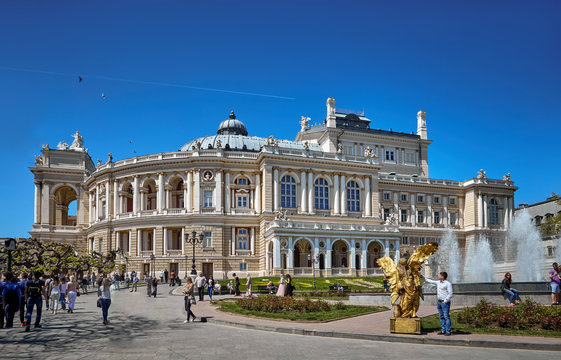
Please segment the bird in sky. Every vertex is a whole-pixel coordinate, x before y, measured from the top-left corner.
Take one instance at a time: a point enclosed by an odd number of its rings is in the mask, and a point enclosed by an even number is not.
[[[106,97],[103,92],[101,95],[102,99],[105,99]]]
[[[130,141],[128,142],[132,144],[133,141],[132,140],[128,140]]]
[[[79,83],[80,82],[84,81],[82,80],[84,79],[80,76],[78,76]]]

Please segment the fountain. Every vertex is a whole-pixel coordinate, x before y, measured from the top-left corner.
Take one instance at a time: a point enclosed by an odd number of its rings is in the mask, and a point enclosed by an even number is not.
[[[531,221],[531,217],[526,209],[524,209],[516,215],[508,233],[508,237],[512,244],[516,244],[517,249],[516,268],[516,281],[544,281],[544,275],[542,272],[542,266],[544,263],[544,254],[542,246],[542,241],[540,233]]]
[[[492,251],[488,240],[485,235],[476,242],[472,241],[468,244],[463,275],[463,280],[471,282],[491,282],[495,281],[494,261]]]
[[[458,244],[458,240],[453,230],[449,229],[441,241],[439,246],[439,250],[435,256],[434,262],[442,271],[446,271],[448,274],[448,279],[453,283],[460,281],[462,275],[461,272],[461,265],[460,252]]]

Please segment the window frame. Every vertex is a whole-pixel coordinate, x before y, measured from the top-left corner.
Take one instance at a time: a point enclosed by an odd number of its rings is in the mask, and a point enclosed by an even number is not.
[[[297,194],[297,183],[295,179],[292,175],[287,174],[282,177],[280,183],[280,192],[281,208],[288,208],[295,209],[298,207]]]
[[[346,185],[347,199],[346,203],[347,211],[352,212],[361,212],[361,191],[359,183],[353,180],[349,180]]]
[[[329,193],[329,184],[325,178],[321,177],[314,180],[314,208],[317,210],[330,210]]]

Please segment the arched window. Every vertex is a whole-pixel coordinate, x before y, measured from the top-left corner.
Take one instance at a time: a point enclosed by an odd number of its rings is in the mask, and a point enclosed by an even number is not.
[[[349,181],[346,188],[347,192],[347,211],[354,212],[359,212],[361,211],[360,204],[360,189],[358,184],[354,181]]]
[[[322,178],[318,178],[315,182],[315,188],[314,186],[315,196],[315,210],[329,210],[329,186],[326,180]]]
[[[492,225],[498,225],[499,223],[498,205],[497,201],[494,198],[489,201],[489,224]]]
[[[289,175],[284,175],[281,180],[281,207],[286,208],[297,208],[296,195],[296,182],[294,178]]]

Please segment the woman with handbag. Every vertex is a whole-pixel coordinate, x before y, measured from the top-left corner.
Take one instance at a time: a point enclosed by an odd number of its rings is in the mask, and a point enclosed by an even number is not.
[[[187,314],[187,318],[184,322],[184,323],[188,323],[189,321],[193,322],[197,318],[196,317],[191,310],[191,306],[192,304],[196,304],[196,301],[194,295],[194,285],[192,281],[191,277],[187,277],[186,282],[186,284],[183,290],[183,291],[185,295],[184,299],[185,303],[185,310]],[[191,319],[192,316],[192,321]]]
[[[102,282],[98,289],[98,297],[99,295],[98,303],[102,310],[103,320],[103,324],[106,325],[109,323],[107,319],[108,315],[108,310],[111,304],[111,292],[110,294],[111,282],[109,278],[108,279],[106,274],[103,274]]]

